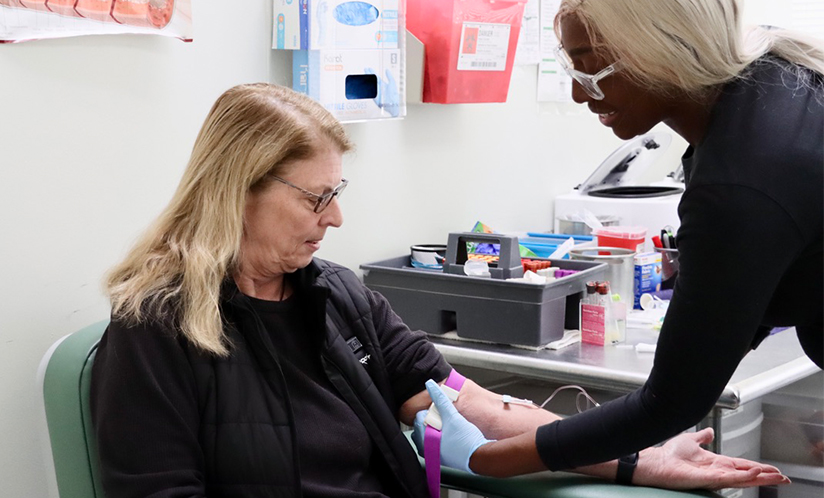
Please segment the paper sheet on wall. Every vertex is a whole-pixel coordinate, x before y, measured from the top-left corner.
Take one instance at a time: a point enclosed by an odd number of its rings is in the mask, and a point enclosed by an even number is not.
[[[184,41],[192,41],[191,0],[159,0],[136,2],[117,0],[0,0],[0,43],[11,43],[39,39],[56,38],[95,34],[152,34],[178,38]]]
[[[558,43],[554,30],[554,19],[559,9],[560,4],[560,0],[540,0],[540,32],[541,30],[540,47],[541,55],[542,59],[549,57],[554,58],[553,52]]]
[[[524,12],[516,51],[515,60],[515,65],[522,65],[539,64],[541,59],[540,46],[540,37],[541,35],[539,14],[540,10],[540,0],[528,0]]]
[[[571,80],[567,74],[563,71],[555,60],[544,60],[539,65],[537,96],[538,102],[571,102]]]
[[[554,50],[559,43],[554,31],[554,19],[560,4],[560,0],[541,0],[540,11],[540,25],[541,37],[540,41],[541,59],[539,66],[537,92],[537,101],[542,102],[571,102],[571,79],[562,69],[555,58]]]

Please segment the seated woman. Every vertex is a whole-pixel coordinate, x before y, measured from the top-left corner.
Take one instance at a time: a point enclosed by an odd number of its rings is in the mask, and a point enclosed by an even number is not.
[[[343,221],[338,198],[348,183],[342,176],[342,155],[352,147],[342,127],[319,103],[288,89],[265,83],[232,87],[215,102],[196,140],[189,164],[170,204],[127,256],[108,276],[107,287],[112,304],[112,320],[99,346],[92,376],[91,404],[104,488],[108,498],[160,496],[167,497],[362,496],[427,497],[425,478],[414,451],[400,431],[399,421],[412,425],[416,413],[431,404],[424,386],[427,378],[443,381],[452,369],[421,333],[409,330],[380,295],[367,289],[350,270],[313,257],[329,227],[339,227]],[[688,450],[676,455],[658,448],[648,450],[667,465],[649,467],[655,486],[683,485],[681,469],[689,466],[690,485],[702,486],[770,484],[784,479],[776,470],[730,459],[702,451],[693,438],[683,437]],[[504,408],[499,397],[467,380],[458,399],[457,408],[493,438],[519,434],[557,417],[545,411],[521,407]],[[587,473],[614,478],[615,461],[581,470]],[[707,457],[699,464],[693,464],[695,455]]]

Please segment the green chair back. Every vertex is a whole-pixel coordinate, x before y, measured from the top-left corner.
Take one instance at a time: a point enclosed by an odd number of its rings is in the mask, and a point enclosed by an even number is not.
[[[91,371],[98,343],[109,321],[101,321],[71,334],[57,343],[49,357],[43,360],[47,363],[43,379],[43,393],[46,416],[58,490],[61,498],[105,498],[99,480],[96,449],[92,432],[89,400]]]

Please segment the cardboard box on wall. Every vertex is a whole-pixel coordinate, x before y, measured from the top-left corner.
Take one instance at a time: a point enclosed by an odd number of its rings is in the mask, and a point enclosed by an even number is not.
[[[306,9],[308,8],[307,0],[273,0],[273,35],[272,48],[277,49],[298,50],[308,48],[308,29]]]
[[[384,48],[393,49],[398,48],[399,30],[399,0],[382,0],[360,1],[338,0],[309,0],[308,14],[309,18],[309,50],[336,49],[363,49]]]
[[[397,49],[402,25],[399,21],[399,9],[402,0],[373,0],[369,1],[333,0],[273,0],[273,48],[295,50],[356,49]]]
[[[296,51],[293,56],[293,88],[317,100],[339,120],[345,122],[359,121],[370,119],[387,119],[403,117],[406,113],[404,81],[402,77],[402,62],[400,50],[373,49],[371,50],[324,50]]]

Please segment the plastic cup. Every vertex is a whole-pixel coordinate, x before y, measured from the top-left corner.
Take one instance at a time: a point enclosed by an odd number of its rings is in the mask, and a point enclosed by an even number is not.
[[[678,258],[679,256],[678,249],[654,247],[654,250],[662,254],[662,283],[676,276],[679,270],[679,263]]]

